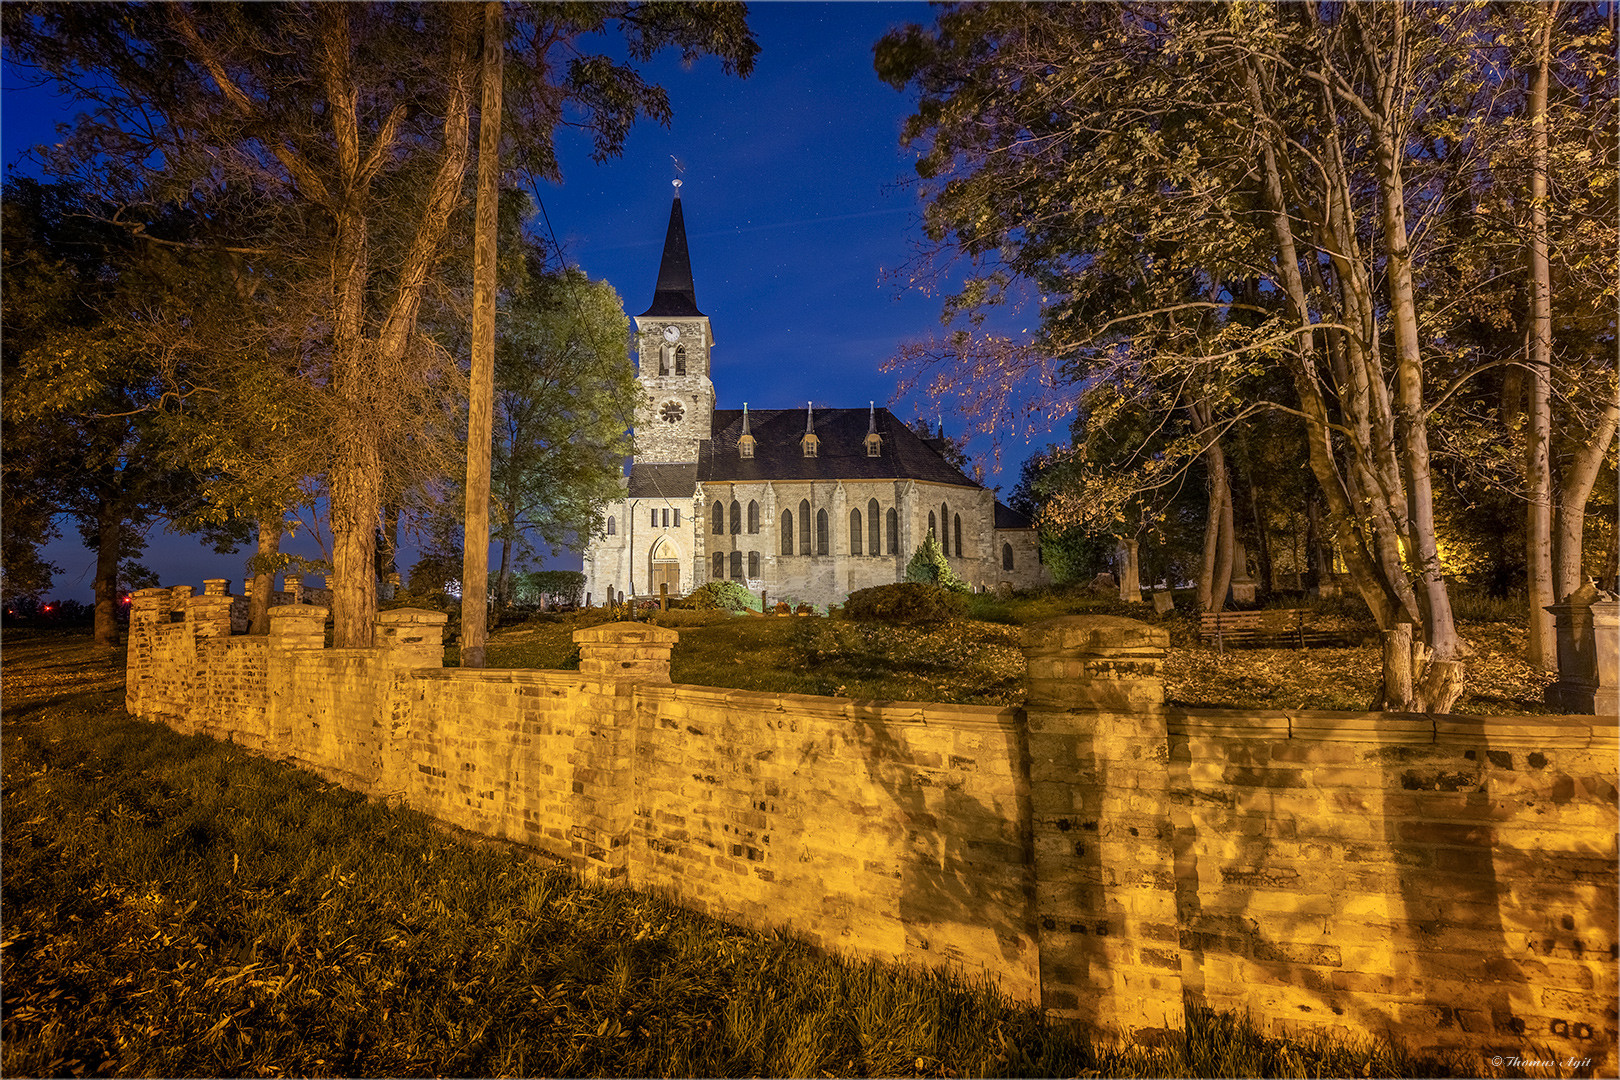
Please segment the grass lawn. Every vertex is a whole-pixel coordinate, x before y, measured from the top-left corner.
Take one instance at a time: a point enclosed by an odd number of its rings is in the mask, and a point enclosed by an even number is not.
[[[1395,1047],[1300,1044],[1265,1039],[1231,1018],[1195,1012],[1184,1036],[1156,1048],[1094,1045],[1003,1000],[983,984],[825,955],[787,935],[753,933],[684,911],[665,897],[583,886],[560,868],[501,846],[457,839],[414,812],[392,809],[232,746],[130,719],[122,710],[123,655],[91,649],[88,637],[7,632],[4,643],[3,791],[4,931],[0,949],[4,1076],[449,1075],[1405,1076],[1477,1075],[1478,1060],[1421,1061]],[[821,628],[779,627],[786,650],[820,638]],[[804,681],[848,678],[811,664]]]
[[[674,682],[754,690],[881,699],[996,705],[1021,704],[1024,663],[1018,644],[1023,625],[1061,614],[1123,614],[1167,627],[1173,644],[1164,665],[1168,703],[1184,707],[1362,710],[1372,701],[1381,676],[1381,651],[1372,621],[1343,603],[1320,604],[1312,622],[1342,635],[1343,648],[1230,648],[1223,654],[1197,641],[1195,619],[1180,613],[1158,618],[1146,605],[1131,606],[1055,591],[1005,600],[975,596],[967,619],[928,629],[853,622],[825,617],[770,617],[674,611],[656,617],[682,635],[671,659]],[[1461,631],[1477,651],[1468,661],[1468,688],[1454,711],[1479,715],[1546,715],[1543,691],[1552,678],[1525,663],[1526,635],[1522,611],[1478,604],[1480,617],[1460,620]],[[570,633],[580,625],[604,617],[596,611],[583,616],[543,615],[491,635],[488,646],[489,667],[560,668],[578,664]],[[457,664],[459,653],[453,644],[447,651],[447,664]]]

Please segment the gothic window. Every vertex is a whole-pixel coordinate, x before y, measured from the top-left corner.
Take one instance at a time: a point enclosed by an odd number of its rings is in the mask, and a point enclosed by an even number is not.
[[[928,531],[930,535],[937,535],[937,520],[933,511],[930,511],[928,521]]]
[[[742,552],[733,550],[730,554],[730,577],[734,580],[741,580],[743,576]]]
[[[748,506],[747,515],[747,532],[750,534],[756,534],[760,531],[759,508],[757,501],[751,500]]]
[[[616,535],[616,522],[614,516],[609,515],[607,519],[606,526],[606,535]]]
[[[882,551],[880,543],[880,508],[877,499],[870,499],[868,505],[867,515],[868,525],[868,551],[870,555],[876,556],[881,555]]]
[[[898,516],[896,508],[891,507],[886,514],[887,550],[887,554],[894,555],[898,553],[899,546],[898,533]]]
[[[730,504],[730,511],[729,522],[730,520],[729,532],[734,535],[740,533],[742,528],[742,513],[740,503],[736,500],[732,500]]]
[[[963,554],[962,529],[962,525],[960,515],[955,515],[953,520],[954,540],[954,550],[956,557],[961,558]]]
[[[670,424],[676,424],[683,418],[684,410],[680,403],[675,401],[670,401],[663,404],[660,413],[661,419]]]
[[[667,376],[670,370],[671,348],[668,344],[663,344],[659,346],[659,369],[658,374],[661,376]]]
[[[948,508],[948,503],[942,503],[941,508],[939,537],[942,550],[949,555],[949,536],[948,531],[950,527],[951,515]]]
[[[674,511],[674,526],[678,528],[681,524],[681,513],[678,507]]]
[[[712,575],[712,579],[718,581],[723,579],[725,575],[725,553],[721,552],[714,552],[712,558],[713,570]]]
[[[650,514],[650,521],[651,527],[656,528],[659,526],[659,512],[657,508],[652,508]]]
[[[1013,553],[1010,543],[1004,543],[1002,549],[1002,566],[1005,571],[1012,571],[1014,568]]]
[[[683,377],[686,373],[686,354],[684,345],[677,345],[675,349],[675,374]]]
[[[805,555],[811,554],[811,525],[810,506],[807,500],[801,500],[799,507],[799,546],[800,554]]]
[[[781,519],[781,546],[780,550],[782,555],[794,555],[793,544],[793,516],[791,511],[784,510]]]
[[[860,510],[851,510],[849,521],[849,551],[851,555],[862,555],[862,540],[863,530]]]
[[[823,508],[817,511],[816,523],[817,545],[817,554],[825,556],[830,553],[830,536],[828,516]]]
[[[724,504],[717,501],[711,506],[710,512],[711,520],[711,530],[714,535],[724,535],[724,526],[725,508]]]
[[[748,552],[748,576],[753,579],[758,579],[761,575],[761,560],[759,551]]]

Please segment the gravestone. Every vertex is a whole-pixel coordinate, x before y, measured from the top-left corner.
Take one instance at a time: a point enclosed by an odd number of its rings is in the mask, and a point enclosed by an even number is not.
[[[1620,601],[1589,582],[1561,603],[1547,606],[1555,618],[1559,679],[1546,689],[1546,700],[1550,706],[1568,714],[1590,714],[1612,716],[1620,712],[1620,641]]]
[[[1168,590],[1160,590],[1152,593],[1152,601],[1155,612],[1160,615],[1168,614],[1174,611],[1174,601],[1172,592]]]
[[[1253,604],[1256,600],[1258,584],[1252,576],[1249,569],[1247,552],[1241,540],[1233,539],[1233,550],[1232,577],[1230,583],[1233,604]]]

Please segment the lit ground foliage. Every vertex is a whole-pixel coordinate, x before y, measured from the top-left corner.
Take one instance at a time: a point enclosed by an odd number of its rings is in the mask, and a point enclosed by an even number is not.
[[[4,1076],[449,1075],[1405,1076],[1473,1075],[1477,1062],[1416,1060],[1391,1047],[1320,1046],[1265,1040],[1232,1019],[1195,1013],[1185,1037],[1160,1047],[1093,1047],[975,983],[827,956],[786,935],[749,933],[684,911],[663,897],[583,887],[558,868],[498,846],[455,839],[418,814],[391,809],[234,747],[129,719],[122,711],[122,655],[92,652],[85,637],[5,635],[3,751],[4,937],[0,944]]]
[[[1005,600],[976,596],[968,619],[930,628],[847,622],[838,618],[733,616],[722,613],[673,612],[657,617],[682,634],[671,658],[675,682],[753,690],[877,699],[1001,705],[1022,703],[1024,662],[1018,643],[1023,625],[1058,615],[1088,613],[1122,614],[1168,627],[1173,643],[1166,660],[1166,694],[1170,704],[1191,707],[1362,710],[1373,700],[1380,679],[1381,652],[1372,623],[1345,603],[1319,604],[1311,625],[1335,633],[1339,647],[1287,648],[1228,648],[1223,654],[1197,640],[1195,620],[1183,613],[1157,618],[1148,607],[1055,593]],[[1477,715],[1546,714],[1542,691],[1552,678],[1534,670],[1523,659],[1526,649],[1522,606],[1486,604],[1459,625],[1476,652],[1467,660],[1468,691],[1453,711]],[[584,616],[541,616],[499,631],[488,642],[491,667],[569,667],[578,663],[570,635],[579,626],[604,617],[595,611]],[[457,662],[453,646],[447,662]]]

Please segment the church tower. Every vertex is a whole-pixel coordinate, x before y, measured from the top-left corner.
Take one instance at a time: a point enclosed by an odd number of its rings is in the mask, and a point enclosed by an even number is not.
[[[639,379],[646,396],[636,415],[636,462],[651,464],[696,463],[700,441],[710,438],[715,395],[710,375],[710,353],[713,343],[710,321],[697,307],[679,189],[681,181],[677,180],[652,306],[635,320]]]

